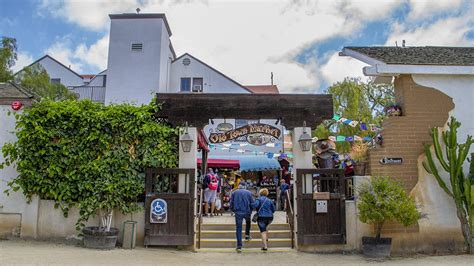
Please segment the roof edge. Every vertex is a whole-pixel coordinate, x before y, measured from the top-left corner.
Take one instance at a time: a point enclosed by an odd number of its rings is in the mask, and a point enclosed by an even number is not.
[[[120,14],[109,14],[109,18],[112,20],[113,19],[162,19],[164,22],[170,37],[172,36],[172,33],[168,22],[165,14],[163,13],[144,13],[140,14],[134,13],[124,13]]]
[[[252,94],[254,94],[253,92],[244,86],[226,75],[214,68],[204,62],[200,60],[188,53],[185,53],[183,54],[172,61],[172,63],[176,62],[177,61],[183,57],[187,55],[188,56],[199,62],[219,74],[231,81],[233,83]]]

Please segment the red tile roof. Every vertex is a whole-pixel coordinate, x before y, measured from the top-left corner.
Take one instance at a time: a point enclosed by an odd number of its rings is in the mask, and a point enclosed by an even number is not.
[[[249,86],[245,85],[243,86],[245,87],[253,93],[260,94],[279,94],[279,91],[277,85],[253,85]]]
[[[89,74],[85,74],[80,76],[83,78],[87,79],[91,79],[96,75]]]

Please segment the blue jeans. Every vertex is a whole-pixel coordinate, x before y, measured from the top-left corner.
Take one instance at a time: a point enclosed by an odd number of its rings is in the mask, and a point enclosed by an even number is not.
[[[246,222],[245,233],[246,236],[250,236],[250,232],[251,224],[250,215],[252,214],[239,214],[235,213],[236,232],[237,244],[237,248],[242,248],[242,225],[244,218]]]

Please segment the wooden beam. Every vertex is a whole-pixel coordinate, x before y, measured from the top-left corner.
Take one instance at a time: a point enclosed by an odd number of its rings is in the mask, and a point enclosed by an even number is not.
[[[252,120],[265,119],[281,119],[282,124],[288,129],[303,126],[303,121],[306,121],[307,126],[314,128],[324,120],[332,118],[333,112],[333,103],[331,95],[301,94],[239,94],[187,93],[158,93],[156,102],[162,108],[156,115],[158,118],[165,119],[174,126],[182,126],[186,121],[191,126],[202,128],[209,123],[209,119],[248,119]]]

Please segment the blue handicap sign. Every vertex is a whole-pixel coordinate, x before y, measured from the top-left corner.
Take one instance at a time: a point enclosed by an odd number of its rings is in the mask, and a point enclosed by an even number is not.
[[[156,199],[152,201],[150,208],[150,223],[167,223],[167,203],[165,200],[161,199]]]

